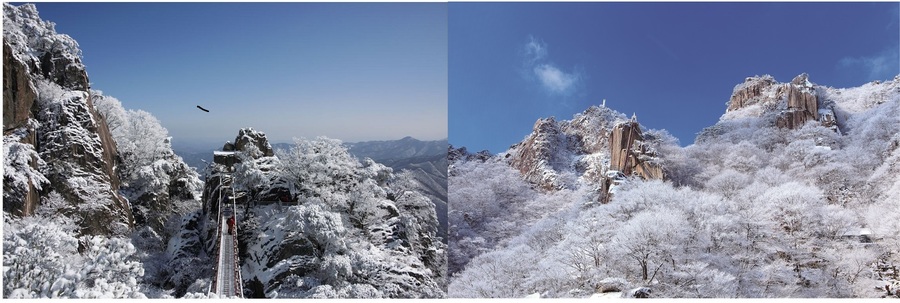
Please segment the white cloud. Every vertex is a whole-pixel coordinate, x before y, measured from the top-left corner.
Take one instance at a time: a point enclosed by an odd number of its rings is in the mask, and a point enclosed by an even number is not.
[[[893,78],[900,70],[900,47],[894,46],[886,49],[876,54],[870,56],[852,57],[845,57],[839,61],[839,66],[844,68],[863,72],[867,77],[866,81],[877,80],[883,80]]]
[[[577,90],[582,78],[581,74],[577,71],[567,72],[561,69],[547,59],[548,55],[548,47],[546,43],[530,35],[529,40],[524,46],[524,69],[523,77],[532,81],[536,78],[540,84],[542,89],[551,94],[570,95]]]
[[[553,93],[564,94],[570,94],[574,89],[576,84],[580,78],[578,74],[572,73],[567,73],[550,64],[542,64],[535,67],[533,71],[540,81],[544,88]]]

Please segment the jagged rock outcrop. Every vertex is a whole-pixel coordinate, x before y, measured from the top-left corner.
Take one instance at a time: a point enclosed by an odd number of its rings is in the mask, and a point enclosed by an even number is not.
[[[510,158],[509,164],[521,172],[526,181],[536,184],[543,190],[551,190],[563,188],[563,185],[557,182],[557,171],[561,171],[565,161],[565,149],[569,142],[566,137],[562,136],[562,132],[554,117],[540,119],[535,123],[531,134],[513,148],[517,150],[516,156]]]
[[[572,187],[579,177],[589,182],[599,182],[605,169],[601,160],[608,150],[608,138],[610,131],[616,123],[625,121],[624,115],[604,106],[592,106],[583,112],[575,115],[571,120],[558,121],[553,118],[539,119],[535,124],[532,132],[521,142],[512,146],[504,156],[510,165],[520,171],[526,180],[544,190],[554,190]]]
[[[20,137],[20,143],[32,145],[46,165],[40,172],[49,180],[50,187],[37,194],[33,185],[23,197],[8,197],[19,201],[4,201],[4,205],[21,205],[21,209],[12,212],[28,215],[36,208],[35,197],[52,192],[59,193],[63,199],[72,203],[70,212],[75,214],[84,234],[118,234],[126,232],[133,226],[129,202],[118,194],[119,181],[114,169],[118,160],[115,144],[104,121],[100,119],[90,101],[88,78],[80,59],[81,53],[76,42],[67,35],[57,34],[52,23],[40,19],[34,6],[29,4],[18,6],[4,4],[4,136],[20,129],[28,134]]]
[[[238,151],[249,151],[248,144],[251,144],[263,154],[260,155],[269,157],[274,155],[274,151],[267,139],[265,133],[251,129],[253,128],[241,128],[235,140],[234,149]],[[254,155],[257,159],[259,156]]]
[[[743,83],[736,86],[728,103],[728,107],[724,118],[746,116],[748,112],[752,116],[767,116],[776,127],[790,129],[796,129],[801,127],[809,121],[815,121],[840,133],[839,121],[834,110],[833,104],[823,102],[820,97],[815,85],[809,81],[807,73],[803,73],[794,78],[790,83],[779,83],[769,75],[749,77]],[[755,105],[760,105],[760,107],[753,109]]]

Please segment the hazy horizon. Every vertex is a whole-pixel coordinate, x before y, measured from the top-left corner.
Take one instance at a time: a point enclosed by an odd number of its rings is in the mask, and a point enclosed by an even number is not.
[[[194,141],[223,142],[234,138],[240,128],[251,126],[266,133],[274,141],[290,141],[294,137],[326,136],[351,142],[389,139],[410,136],[423,139],[447,138],[447,3],[34,3],[42,19],[54,22],[56,31],[73,37],[79,44],[92,88],[121,101],[126,110],[145,110],[159,119],[177,145]],[[196,109],[198,105],[210,110],[206,112]]]
[[[207,139],[200,140],[194,139],[189,140],[185,139],[172,138],[172,144],[173,150],[184,152],[193,152],[208,151],[211,147],[215,150],[221,149],[226,141],[233,142],[238,130],[235,130],[234,135],[223,140]],[[424,139],[413,136],[402,136],[404,137],[395,138],[366,140],[357,140],[353,141],[340,138],[327,137],[333,139],[337,139],[345,143],[353,143],[379,141],[396,141],[408,137],[424,142],[443,141],[448,141],[448,138],[428,139]],[[294,143],[293,138],[284,140],[285,139],[276,139],[270,138],[267,133],[267,138],[270,144],[279,144],[283,143],[290,144]],[[313,139],[317,137],[295,137],[298,138]],[[259,130],[264,133],[264,130]]]

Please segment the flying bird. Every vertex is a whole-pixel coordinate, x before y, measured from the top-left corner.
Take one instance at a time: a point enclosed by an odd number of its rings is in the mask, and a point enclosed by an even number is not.
[[[198,105],[197,108],[206,112],[208,112],[210,111]]]

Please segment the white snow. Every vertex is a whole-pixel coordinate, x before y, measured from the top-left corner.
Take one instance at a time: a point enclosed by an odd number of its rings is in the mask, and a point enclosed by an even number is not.
[[[596,293],[592,295],[591,295],[590,299],[621,299],[622,297],[622,292],[609,292],[605,293]]]

